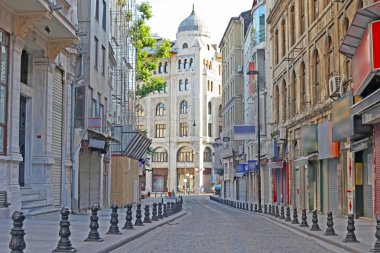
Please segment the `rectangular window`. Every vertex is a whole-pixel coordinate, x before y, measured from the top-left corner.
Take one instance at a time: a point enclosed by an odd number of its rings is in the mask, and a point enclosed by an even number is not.
[[[105,73],[106,59],[106,50],[104,46],[102,44],[102,74],[104,77]]]
[[[303,1],[300,1],[300,11],[301,17],[300,22],[301,22],[300,26],[301,30],[301,36],[305,31],[305,1],[301,0]]]
[[[95,19],[98,20],[99,20],[99,0],[96,0],[95,13]]]
[[[9,39],[8,35],[0,30],[0,48],[1,52],[0,57],[0,154],[6,154],[6,144],[7,122],[7,99],[8,77],[8,64],[9,64],[8,60],[9,56],[8,47]]]
[[[27,50],[23,50],[21,56],[21,60],[20,77],[20,81],[25,84],[29,83],[28,82],[28,69],[29,57],[27,52],[25,51]]]
[[[145,129],[144,125],[138,125],[136,126],[137,130],[144,131]]]
[[[208,123],[208,137],[212,137],[212,124],[210,123]]]
[[[319,2],[318,0],[314,0],[314,18],[313,16],[314,20],[316,20],[319,14]]]
[[[180,125],[180,135],[181,137],[188,136],[188,122],[181,122]]]
[[[102,124],[102,130],[104,133],[105,129],[105,124],[104,117],[105,119],[104,110],[104,105],[100,104],[99,111],[99,117],[101,118]]]
[[[94,37],[95,45],[94,44],[95,48],[94,53],[95,51],[94,67],[97,71],[98,69],[98,47],[99,41],[97,37]]]
[[[219,139],[221,136],[222,130],[222,126],[219,126]]]
[[[103,10],[102,23],[102,27],[105,32],[106,29],[106,12],[107,14],[106,2],[103,0]]]
[[[156,124],[156,129],[155,138],[165,138],[165,134],[166,126],[165,124]]]

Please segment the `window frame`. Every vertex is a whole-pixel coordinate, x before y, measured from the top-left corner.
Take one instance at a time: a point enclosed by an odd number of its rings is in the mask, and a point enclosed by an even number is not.
[[[102,27],[104,31],[106,31],[107,23],[107,14],[106,16],[107,12],[107,5],[105,0],[103,0],[103,8],[102,23]]]
[[[95,53],[94,58],[95,56],[94,69],[97,70],[98,70],[98,55],[99,39],[95,36],[94,35],[95,47]]]
[[[155,138],[165,138],[166,136],[165,131],[166,133],[166,124],[156,124],[155,127]]]
[[[166,114],[166,107],[164,103],[158,103],[156,107],[156,116],[165,116]]]
[[[180,127],[179,136],[182,137],[187,137],[188,135],[188,131],[189,127],[188,122],[180,122],[179,127]]]
[[[3,43],[3,40],[0,40],[0,91],[3,86],[4,88],[4,113],[4,122],[0,122],[0,126],[3,130],[3,140],[0,139],[1,145],[3,145],[3,150],[0,150],[0,154],[2,155],[6,155],[7,153],[7,144],[8,138],[7,140],[8,128],[8,101],[9,79],[10,55],[10,51],[9,46],[10,35],[4,31],[0,29],[0,33],[4,39],[5,43]],[[4,47],[6,56],[5,62],[6,66],[5,65],[6,70],[4,83],[3,84],[1,69],[3,50]]]
[[[188,113],[188,102],[186,100],[182,100],[180,103],[180,114],[183,115]]]

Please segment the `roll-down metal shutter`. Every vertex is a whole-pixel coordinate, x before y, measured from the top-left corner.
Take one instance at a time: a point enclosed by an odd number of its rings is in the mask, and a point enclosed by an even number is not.
[[[62,172],[61,168],[62,164],[62,147],[63,125],[63,73],[59,69],[55,69],[53,78],[53,82],[52,121],[52,152],[54,160],[54,164],[52,166],[52,177],[54,200],[54,205],[61,205],[61,180]]]
[[[244,201],[245,203],[246,199],[246,179],[244,179],[240,178],[239,181],[239,199],[240,201]]]
[[[369,148],[363,151],[363,183],[364,211],[364,216],[367,217],[372,218],[373,216],[373,210],[372,179],[372,150],[373,149]]]
[[[375,170],[374,176],[375,175],[375,183],[374,187],[375,191],[375,216],[379,215],[380,211],[380,125],[379,123],[374,125],[373,140],[374,145],[372,146],[374,147],[373,154],[375,155],[374,160],[374,165],[373,169]]]
[[[328,210],[333,212],[334,215],[338,214],[338,187],[337,166],[337,160],[335,159],[331,159],[333,160],[328,160]]]
[[[316,172],[316,186],[317,184],[316,201],[317,203],[316,208],[317,210],[321,211],[321,189],[322,191],[320,183],[321,182],[320,177],[321,176],[320,169],[321,169],[320,166],[316,166],[315,170]]]

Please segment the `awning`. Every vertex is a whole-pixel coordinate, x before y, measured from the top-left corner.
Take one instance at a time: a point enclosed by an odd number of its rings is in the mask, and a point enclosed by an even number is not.
[[[369,23],[380,19],[380,2],[370,5],[357,11],[345,36],[340,46],[339,51],[343,54],[351,58],[355,55],[356,50],[358,47]]]
[[[141,159],[151,144],[151,139],[147,138],[145,134],[141,131],[135,129],[130,125],[115,125],[113,128],[113,136],[121,140],[120,144],[112,144],[112,153],[116,155],[116,154],[121,155],[125,155],[133,159],[137,160]]]
[[[101,132],[95,131],[96,130],[87,129],[87,133],[88,147],[94,149],[100,150],[104,153],[106,153],[110,142],[116,143],[120,143],[118,140],[108,135]]]
[[[306,165],[307,165],[307,164],[309,160],[313,160],[318,157],[318,154],[316,153],[306,156],[303,156],[295,160],[294,161],[294,166],[296,167],[300,167]]]
[[[284,167],[284,163],[283,161],[279,161],[277,162],[269,162],[268,164],[268,168],[275,169],[282,169]]]

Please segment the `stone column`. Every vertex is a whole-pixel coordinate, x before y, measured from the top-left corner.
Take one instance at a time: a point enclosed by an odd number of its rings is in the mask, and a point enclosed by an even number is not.
[[[177,151],[176,144],[171,142],[170,144],[169,142],[169,157],[168,176],[168,191],[172,192],[170,191],[174,190],[176,192],[178,191],[177,174]]]

